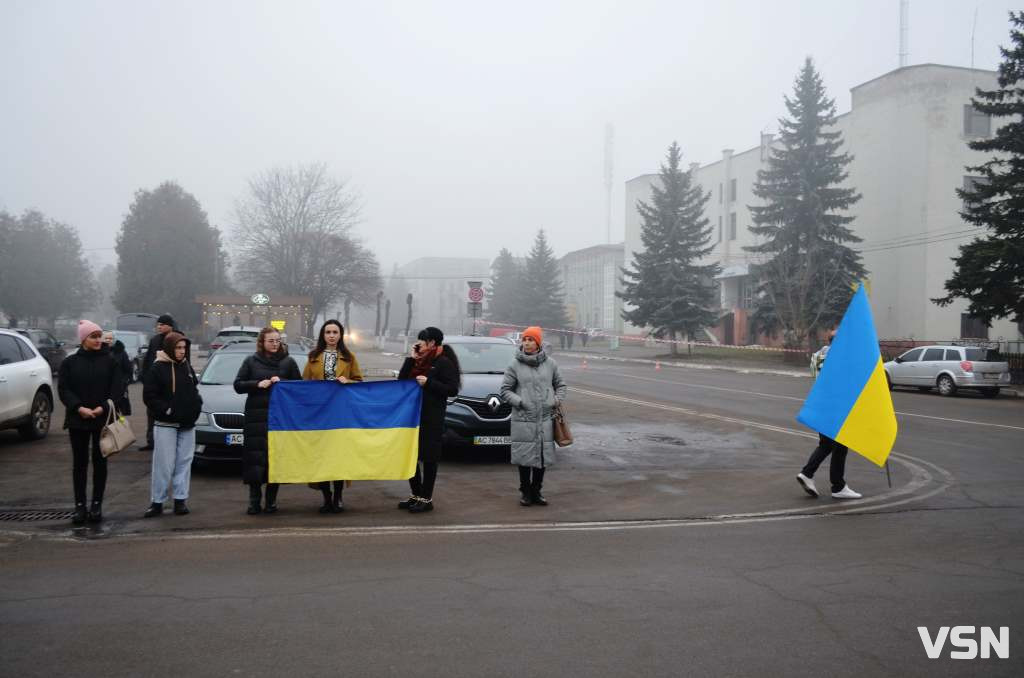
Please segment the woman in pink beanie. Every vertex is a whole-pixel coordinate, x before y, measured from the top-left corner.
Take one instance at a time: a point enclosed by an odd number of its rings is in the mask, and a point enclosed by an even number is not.
[[[59,397],[66,407],[64,427],[68,429],[73,455],[73,482],[75,497],[74,525],[81,525],[87,520],[98,523],[102,518],[102,503],[107,476],[107,461],[100,452],[99,443],[100,434],[109,413],[108,400],[116,400],[123,395],[125,388],[120,366],[102,342],[102,329],[93,321],[81,320],[78,327],[79,350],[64,360],[59,368],[58,385]],[[93,489],[92,502],[87,514],[86,507],[87,474],[90,458],[90,447],[93,466]]]

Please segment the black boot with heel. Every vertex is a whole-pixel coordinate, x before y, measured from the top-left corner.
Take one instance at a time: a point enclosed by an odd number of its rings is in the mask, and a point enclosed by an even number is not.
[[[261,486],[257,484],[249,484],[249,505],[247,511],[247,515],[255,515],[261,513],[262,510],[261,505],[262,495],[261,490]]]

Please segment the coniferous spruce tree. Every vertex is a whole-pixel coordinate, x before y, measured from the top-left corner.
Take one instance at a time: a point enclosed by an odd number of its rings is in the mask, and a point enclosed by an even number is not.
[[[758,295],[754,325],[764,331],[782,331],[786,347],[806,347],[819,330],[830,328],[839,322],[857,284],[866,274],[859,254],[846,244],[861,242],[848,227],[854,218],[843,213],[861,198],[854,188],[841,186],[848,176],[846,169],[853,157],[840,151],[842,140],[840,132],[832,130],[836,119],[834,99],[830,99],[809,56],[795,81],[793,97],[784,97],[790,118],[779,120],[781,148],[772,148],[766,169],[760,171],[752,192],[764,201],[764,205],[750,207],[754,224],[749,228],[761,241],[746,250],[764,256],[764,262],[750,267]]]
[[[983,178],[970,189],[958,189],[957,194],[964,202],[964,209],[960,214],[965,221],[987,229],[986,235],[960,247],[960,255],[953,259],[957,268],[945,284],[946,296],[932,300],[943,307],[957,298],[969,300],[968,313],[990,324],[993,319],[1009,317],[1018,324],[1024,323],[1024,117],[1024,12],[1010,12],[1012,47],[1000,49],[1003,59],[998,70],[998,89],[985,91],[978,89],[972,104],[975,110],[996,117],[1010,118],[992,137],[969,142],[968,146],[974,150],[997,154],[981,165],[966,168],[970,173]]]
[[[521,313],[521,324],[534,325],[546,328],[564,328],[568,322],[565,307],[563,285],[557,259],[548,243],[542,228],[538,233],[524,266],[520,283]]]
[[[680,169],[681,151],[674,142],[668,150],[667,163],[662,165],[660,173],[661,187],[653,185],[651,204],[639,201],[637,207],[643,221],[641,232],[643,251],[635,252],[632,270],[623,268],[623,291],[618,295],[633,308],[622,311],[623,318],[637,326],[653,328],[654,336],[674,338],[678,335],[693,339],[701,329],[715,324],[717,303],[713,279],[720,269],[717,264],[700,264],[701,259],[712,251],[710,221],[704,217],[703,209],[710,196],[694,183],[692,175]],[[677,345],[672,343],[672,352],[677,354]]]
[[[522,324],[521,272],[520,267],[513,255],[507,248],[503,248],[492,264],[492,277],[488,292],[487,319],[501,323]]]

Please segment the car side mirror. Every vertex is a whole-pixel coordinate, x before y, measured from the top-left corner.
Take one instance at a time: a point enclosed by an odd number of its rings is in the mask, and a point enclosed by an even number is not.
[[[56,345],[57,348],[62,348],[65,346],[65,342],[63,341],[57,341],[55,345]]]
[[[897,357],[894,359],[896,363],[902,363],[903,361],[904,360],[900,357]]]

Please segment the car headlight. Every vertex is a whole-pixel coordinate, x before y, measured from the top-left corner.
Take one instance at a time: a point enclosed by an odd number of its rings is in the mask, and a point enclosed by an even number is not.
[[[457,395],[456,397],[451,397],[447,398],[447,404],[451,405],[452,404],[456,403],[457,399]]]
[[[197,426],[209,426],[211,422],[210,419],[209,412],[201,411],[194,425]]]

